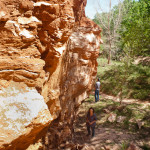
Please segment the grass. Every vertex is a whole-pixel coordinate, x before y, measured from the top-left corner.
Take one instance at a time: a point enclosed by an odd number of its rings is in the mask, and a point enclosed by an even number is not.
[[[98,65],[97,72],[98,76],[100,76],[104,75],[106,71],[110,70],[112,67],[112,66],[116,65],[114,66],[123,65],[123,63],[116,61],[112,61],[110,66],[109,64],[108,66],[107,59],[105,58],[99,58],[97,59]]]
[[[120,150],[127,150],[128,146],[128,143],[127,142],[123,142],[122,141]]]
[[[100,58],[98,60],[98,66],[97,75],[101,80],[101,91],[107,94],[117,96],[122,90],[122,97],[125,98],[131,98],[145,100],[150,100],[150,67],[148,66],[144,66],[140,64],[138,65],[131,64],[128,66],[125,64],[120,62],[112,61],[111,65],[109,65],[107,64],[107,60],[108,59]]]
[[[150,147],[149,146],[145,144],[145,145],[141,147],[143,150],[150,150]]]
[[[117,109],[120,105],[120,103],[115,101],[112,99],[107,99],[103,97],[100,94],[100,101],[96,103],[95,104],[95,100],[94,95],[90,95],[80,107],[80,111],[82,111],[82,115],[80,121],[85,124],[85,115],[90,107],[93,107],[97,116],[97,128],[101,128],[106,127],[115,129],[120,132],[122,130],[126,132],[134,135],[137,134],[138,136],[138,140],[140,140],[144,141],[141,148],[145,150],[150,149],[149,144],[147,145],[147,141],[145,140],[145,136],[147,136],[147,133],[150,134],[150,106],[146,106],[143,101],[143,103],[135,103],[133,102],[128,104],[124,103],[125,107],[122,109]],[[135,98],[144,99],[148,98],[149,90],[148,84],[150,83],[150,71],[148,66],[136,65],[132,65],[128,68],[122,63],[114,61],[112,61],[111,65],[107,65],[107,60],[103,58],[99,58],[98,61],[99,66],[98,67],[98,76],[101,80],[101,92],[103,92],[109,95],[112,95],[117,96],[120,91],[120,87],[123,87],[123,96],[127,98]],[[125,117],[124,121],[118,122],[117,120],[114,122],[110,122],[109,123],[108,118],[111,114],[116,114],[117,118],[120,117],[118,116]],[[130,139],[128,139],[124,141],[121,141],[120,146],[120,150],[126,150],[130,143]],[[137,122],[139,120],[143,122],[144,122],[141,129],[139,129]],[[106,114],[106,109],[110,111]],[[125,76],[123,75],[127,73],[125,72],[129,73],[124,77]]]
[[[105,127],[105,125],[109,125],[111,124],[117,127],[127,129],[133,132],[139,130],[138,128],[137,121],[140,120],[143,122],[144,122],[143,129],[147,128],[150,129],[150,116],[149,118],[150,110],[150,106],[143,107],[143,106],[144,105],[135,103],[127,104],[126,104],[124,109],[123,110],[119,110],[117,109],[120,104],[119,102],[114,102],[113,100],[109,99],[104,99],[101,97],[100,96],[100,101],[96,103],[94,101],[94,97],[93,95],[89,95],[91,96],[83,103],[81,107],[86,110],[84,111],[87,112],[90,107],[93,107],[97,116],[98,119],[97,124],[98,126],[103,124]],[[108,118],[110,114],[111,113],[116,114],[118,118],[118,116],[124,116],[126,117],[124,121],[121,123],[119,123],[116,121],[113,123],[108,122],[107,118]],[[105,109],[109,110],[110,108],[110,113],[109,112],[108,114],[104,112],[104,108]]]
[[[86,114],[90,107],[93,107],[95,111],[97,118],[96,124],[97,124],[96,128],[99,129],[104,129],[102,128],[108,129],[104,132],[112,132],[111,129],[115,129],[115,134],[118,135],[125,133],[133,135],[135,139],[133,137],[129,138],[125,138],[120,140],[119,137],[115,137],[118,138],[118,139],[114,140],[110,143],[105,143],[110,146],[112,146],[117,144],[118,145],[120,149],[118,150],[126,150],[127,148],[133,140],[140,141],[140,142],[139,146],[145,150],[150,149],[148,141],[144,138],[148,135],[150,135],[150,106],[146,106],[144,102],[142,103],[123,103],[124,109],[117,109],[120,107],[120,103],[115,101],[112,99],[108,99],[103,97],[103,95],[100,96],[100,101],[96,102],[95,101],[94,95],[90,95],[89,98],[84,101],[80,107],[80,113],[77,124],[78,129],[80,126],[82,130],[77,131],[79,132],[79,137],[81,137],[81,133],[85,132],[86,133],[85,123],[86,119]],[[126,117],[124,121],[120,122],[114,121],[116,122],[109,122],[108,120],[108,116],[109,118],[110,114],[116,114],[118,119],[119,116],[123,116]],[[141,120],[145,123],[144,124],[140,130],[137,124],[137,120]],[[106,113],[106,108],[110,112]],[[79,126],[80,122],[83,125]],[[109,136],[108,140],[111,139]],[[97,130],[100,131],[102,130]]]

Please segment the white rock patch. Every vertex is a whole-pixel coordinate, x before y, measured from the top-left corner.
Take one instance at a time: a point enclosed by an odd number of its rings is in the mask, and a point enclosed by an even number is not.
[[[52,5],[52,4],[45,2],[37,2],[33,4],[35,5],[33,6],[39,6],[44,5],[48,6]]]
[[[41,21],[39,21],[36,17],[32,16],[30,18],[24,17],[19,17],[18,19],[18,23],[21,24],[28,24],[32,22],[36,22],[41,23]]]
[[[94,34],[92,33],[87,33],[89,34],[85,34],[86,39],[90,42],[94,42],[96,39]]]
[[[64,44],[63,46],[59,47],[54,47],[54,48],[61,56],[63,53],[66,49],[66,45]]]
[[[34,38],[34,37],[28,30],[24,29],[20,31],[19,34],[21,36],[23,36],[27,38]]]
[[[0,127],[6,130],[13,130],[17,133],[22,132],[25,128],[25,126],[29,125],[39,114],[41,112],[48,109],[47,105],[45,104],[43,96],[42,96],[37,92],[35,88],[31,88],[27,87],[24,83],[19,83],[11,82],[11,84],[6,88],[2,88],[2,90],[0,90]],[[53,119],[49,113],[50,117],[47,121],[45,120],[46,116],[41,116],[40,122],[37,122],[43,124],[45,121],[48,122]]]
[[[4,17],[6,14],[4,11],[0,11],[0,18]]]
[[[17,22],[10,20],[8,20],[5,25],[5,29],[6,28],[12,32],[14,36],[18,36],[18,33],[17,35],[16,30],[17,28],[20,32],[20,28]]]

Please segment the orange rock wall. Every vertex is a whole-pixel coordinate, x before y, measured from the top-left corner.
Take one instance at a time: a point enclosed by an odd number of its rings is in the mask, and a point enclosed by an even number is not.
[[[97,58],[99,53],[100,37],[101,29],[85,16],[85,12],[86,0],[49,0],[45,1],[37,0],[0,0],[0,109],[0,136],[0,150],[7,149],[26,149],[30,144],[34,143],[43,136],[43,145],[45,149],[56,148],[71,135],[72,127],[76,112],[80,104],[88,95],[93,85],[97,71]]]

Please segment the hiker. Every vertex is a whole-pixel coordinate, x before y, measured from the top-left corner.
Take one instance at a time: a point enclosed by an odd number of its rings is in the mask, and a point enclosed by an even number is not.
[[[99,101],[99,97],[100,85],[100,79],[98,78],[96,83],[95,86],[95,102]]]
[[[91,129],[92,131],[92,137],[94,137],[95,133],[96,119],[97,121],[96,113],[95,115],[94,110],[91,106],[91,109],[90,107],[87,114],[86,123],[88,133],[87,136],[91,135]]]

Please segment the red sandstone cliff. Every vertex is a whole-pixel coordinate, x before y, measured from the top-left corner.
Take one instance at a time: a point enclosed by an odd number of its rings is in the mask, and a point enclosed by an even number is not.
[[[43,1],[39,0],[0,0],[0,150],[8,149],[9,150],[22,150],[27,149],[29,145],[36,142],[43,137],[44,141],[45,149],[54,149],[69,137],[72,131],[72,126],[77,109],[82,101],[87,97],[89,92],[91,89],[97,73],[97,59],[99,51],[100,39],[100,28],[90,20],[86,18],[84,9],[86,5],[86,0],[47,0]]]

